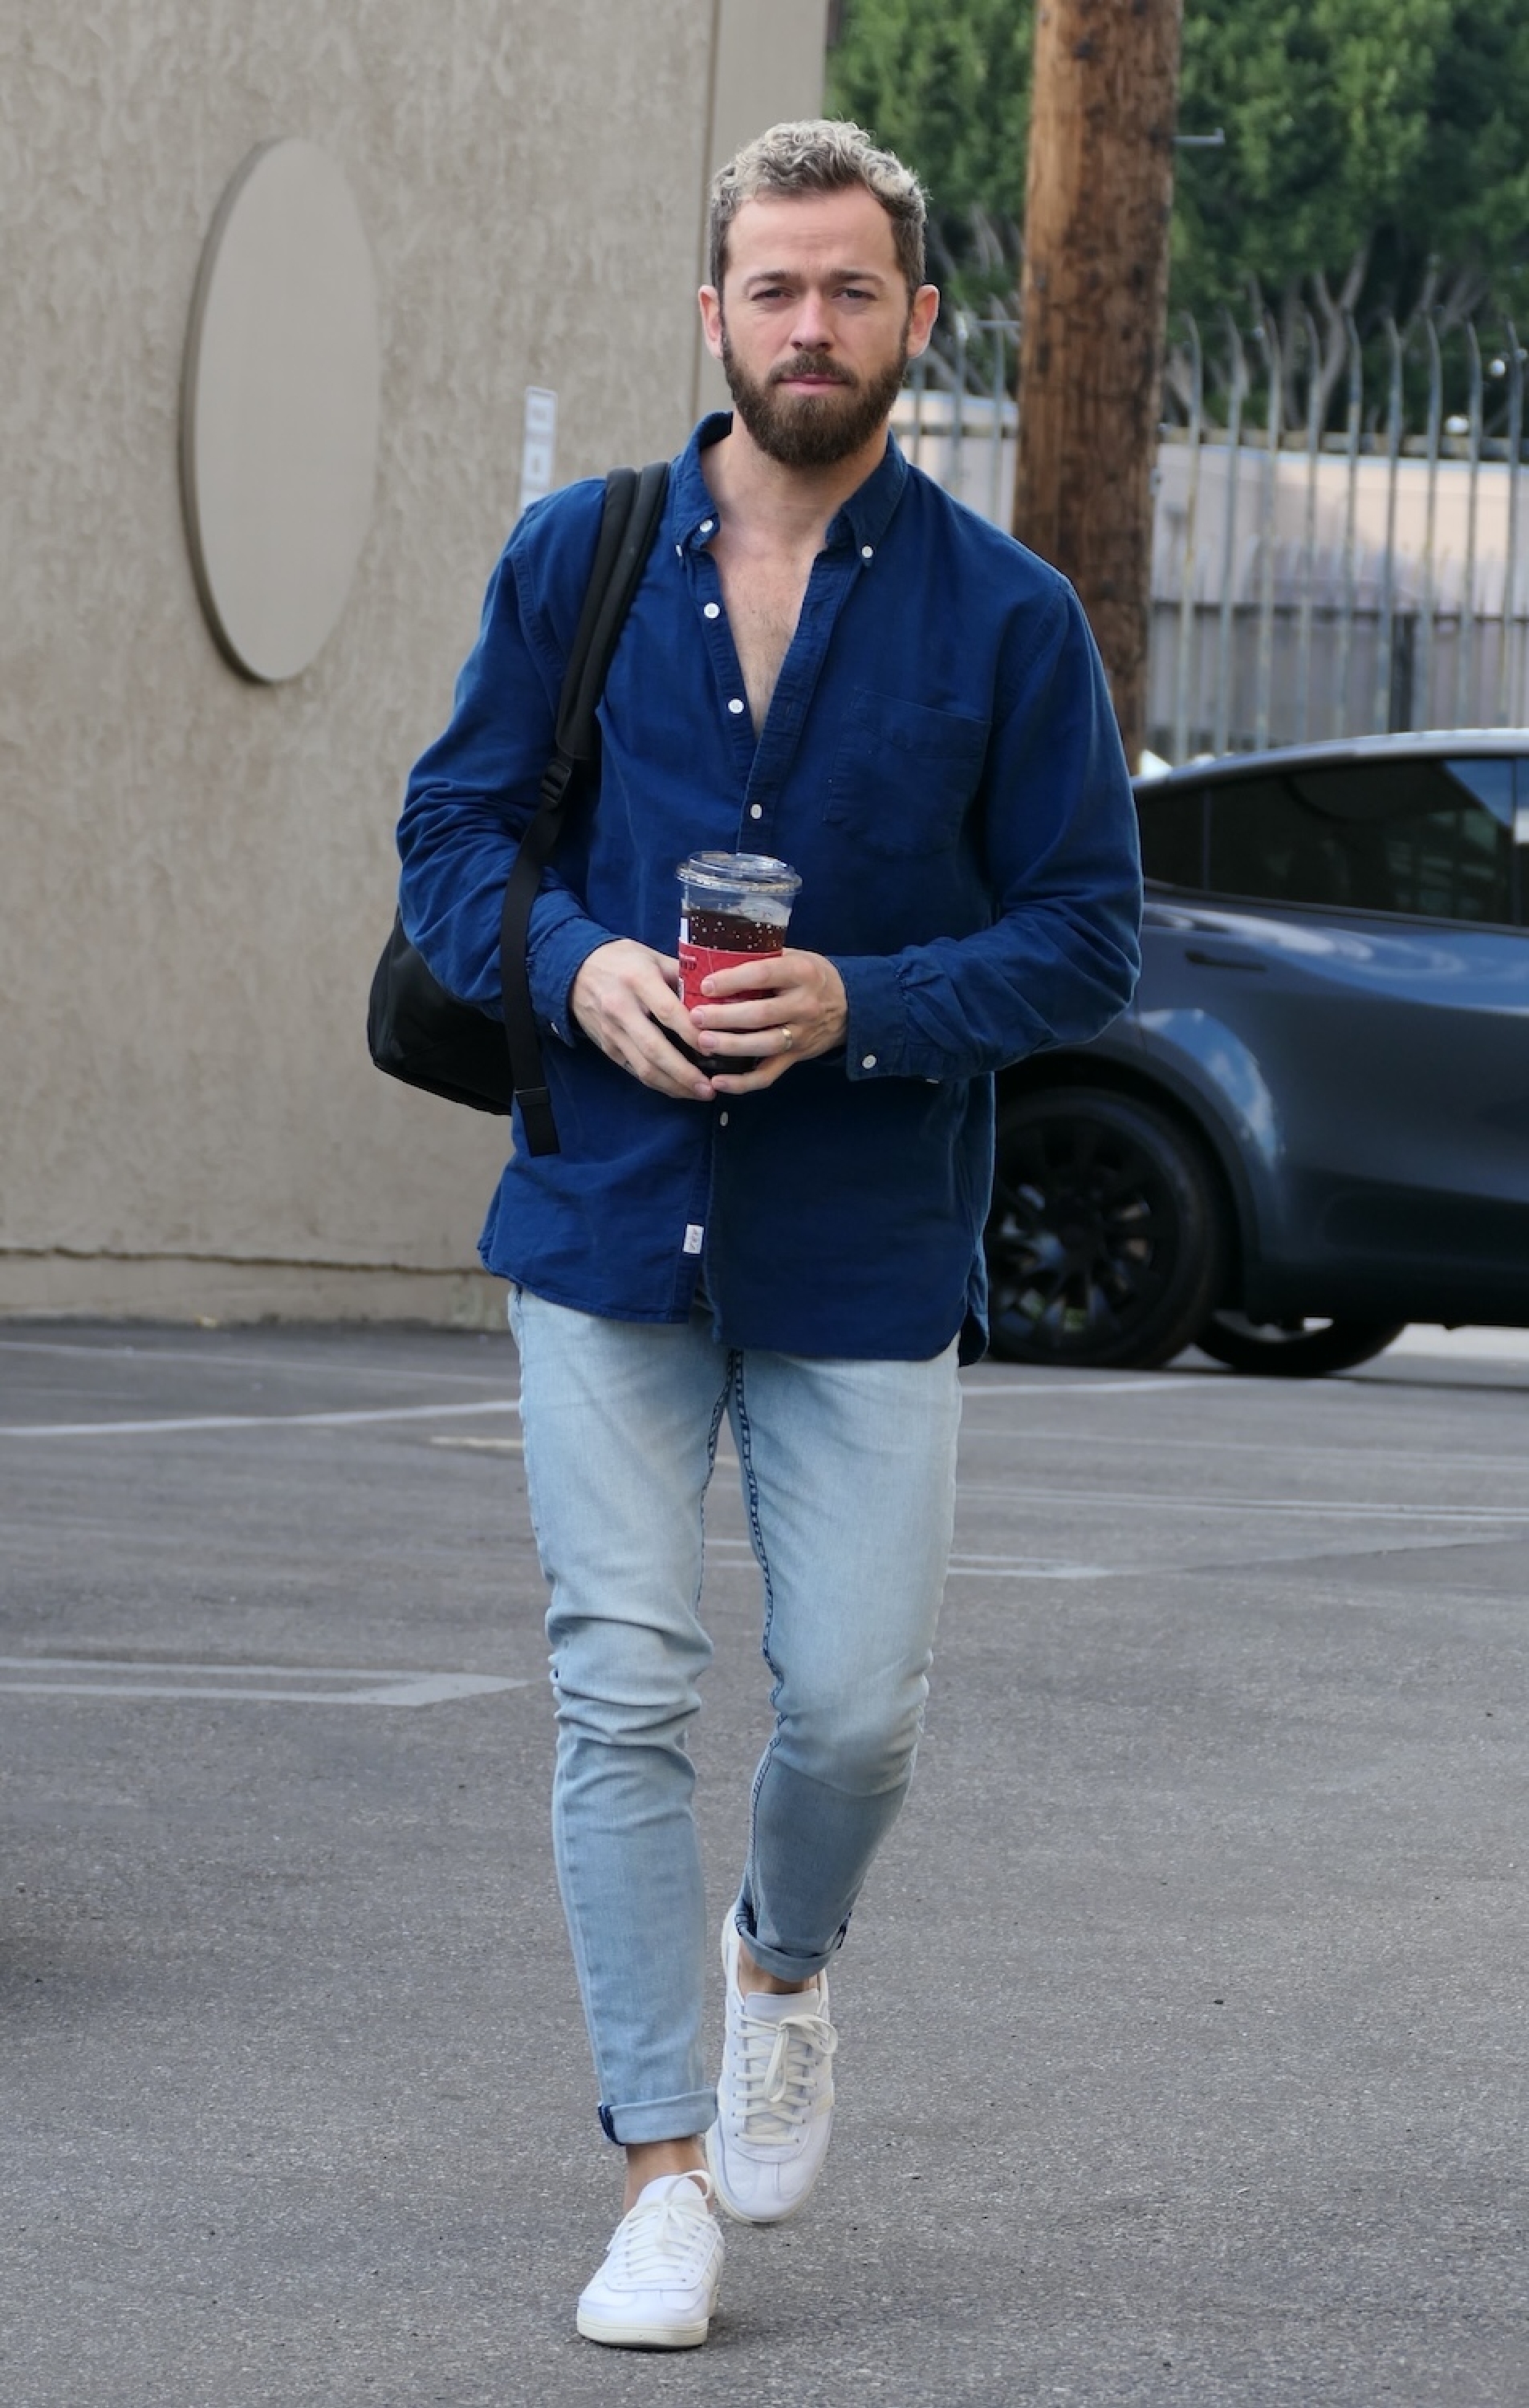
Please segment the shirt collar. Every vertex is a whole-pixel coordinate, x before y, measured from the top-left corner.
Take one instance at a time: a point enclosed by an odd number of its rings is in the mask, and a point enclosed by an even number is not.
[[[827,550],[836,550],[851,544],[857,549],[878,544],[885,532],[906,483],[908,464],[889,429],[886,450],[879,466],[836,512],[827,530]],[[676,465],[673,484],[674,523],[678,549],[703,549],[715,532],[718,511],[701,468],[701,452],[731,432],[732,412],[718,410],[702,419]]]

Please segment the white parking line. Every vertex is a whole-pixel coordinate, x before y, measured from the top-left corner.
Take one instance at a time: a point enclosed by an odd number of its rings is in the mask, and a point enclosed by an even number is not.
[[[947,1568],[949,1578],[964,1577],[1057,1581],[1092,1581],[1119,1577],[1126,1568],[1029,1558],[987,1556],[953,1554]]]
[[[506,1413],[519,1414],[519,1400],[503,1398],[471,1402],[282,1414],[236,1414],[50,1424],[0,1425],[0,1436],[21,1438],[63,1438],[194,1433],[198,1431],[253,1428],[333,1427]]]
[[[1093,1580],[1117,1577],[1125,1568],[1006,1555],[982,1555],[958,1550],[950,1558],[949,1572],[951,1577],[983,1577],[1046,1580]],[[705,1542],[707,1555],[720,1555],[729,1569],[753,1561],[752,1542],[746,1537],[708,1534]]]
[[[1085,1374],[1069,1374],[1064,1378],[1043,1382],[977,1380],[962,1383],[964,1399],[970,1404],[989,1396],[1038,1395],[1056,1399],[1087,1396],[1125,1394],[1139,1395],[1173,1388],[1188,1395],[1200,1385],[1208,1390],[1221,1386],[1220,1381],[1198,1374],[1160,1377],[1136,1375],[1124,1379],[1094,1379]]]
[[[1529,1524],[1529,1508],[1443,1506],[1355,1500],[1163,1496],[1150,1493],[1024,1488],[989,1483],[960,1483],[960,1494],[966,1497],[998,1498],[1051,1510],[1107,1507],[1132,1510],[1251,1516],[1336,1517],[1378,1521],[1411,1521],[1466,1525],[1492,1524],[1512,1526]]]
[[[123,1700],[192,1698],[356,1706],[419,1707],[530,1687],[529,1680],[456,1673],[333,1670],[325,1667],[244,1666],[141,1662],[98,1658],[0,1656],[0,1673],[25,1672],[27,1679],[0,1679],[0,1694],[93,1696]],[[336,1684],[321,1688],[295,1685],[317,1682]]]
[[[1529,1331],[1522,1327],[1470,1326],[1452,1329],[1435,1325],[1411,1325],[1386,1351],[1386,1356],[1422,1356],[1456,1362],[1496,1361],[1529,1366]]]
[[[524,1454],[524,1441],[519,1439],[445,1436],[433,1436],[429,1441],[432,1446],[446,1449],[495,1454]]]

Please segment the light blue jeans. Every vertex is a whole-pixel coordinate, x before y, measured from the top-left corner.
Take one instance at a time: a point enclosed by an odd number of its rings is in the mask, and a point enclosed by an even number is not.
[[[764,1586],[764,1648],[777,1723],[754,1779],[750,1836],[736,1917],[755,1962],[785,1979],[807,1979],[834,1955],[876,1849],[895,1818],[911,1777],[951,1535],[960,1399],[955,1347],[927,1362],[822,1360],[721,1347],[699,1313],[686,1325],[627,1324],[575,1312],[520,1290],[509,1309],[521,1361],[525,1461],[533,1521],[551,1599],[548,1620],[559,1733],[553,1792],[553,1846],[609,2138],[624,2143],[687,2137],[705,2129],[716,2113],[699,2039],[709,1951],[687,1735],[712,1646],[699,1618],[704,1502],[725,1411],[740,1459],[744,1503]]]

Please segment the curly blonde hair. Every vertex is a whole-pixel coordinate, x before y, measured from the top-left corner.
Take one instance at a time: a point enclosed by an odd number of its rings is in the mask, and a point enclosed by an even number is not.
[[[817,119],[779,123],[748,144],[716,175],[711,185],[708,222],[708,272],[710,284],[721,293],[726,267],[728,231],[741,206],[753,198],[834,193],[860,185],[882,206],[891,221],[896,255],[911,296],[925,280],[926,195],[916,176],[891,152],[877,146],[861,127],[847,121]]]

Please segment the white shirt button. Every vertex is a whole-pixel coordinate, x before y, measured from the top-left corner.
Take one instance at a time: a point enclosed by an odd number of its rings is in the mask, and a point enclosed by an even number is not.
[[[763,817],[763,807],[757,804],[751,806],[750,814],[751,818],[757,821]]]
[[[863,1056],[861,1067],[865,1069],[872,1069],[877,1066],[878,1056],[873,1053]]]
[[[707,537],[714,531],[715,522],[709,518],[700,523],[699,531],[701,536]]]
[[[704,616],[709,620],[715,620],[721,616],[721,606],[716,601],[707,603],[704,607]]]
[[[870,561],[874,556],[874,547],[867,544],[861,547],[861,555],[864,560]]]
[[[675,546],[676,553],[678,557],[683,558],[683,553],[684,548],[682,542],[677,542]]]
[[[735,715],[741,715],[745,709],[745,704],[742,699],[735,697],[730,699],[727,706],[729,712]]]
[[[722,1111],[719,1116],[719,1125],[724,1127],[728,1125],[729,1120],[729,1115],[726,1111]]]

